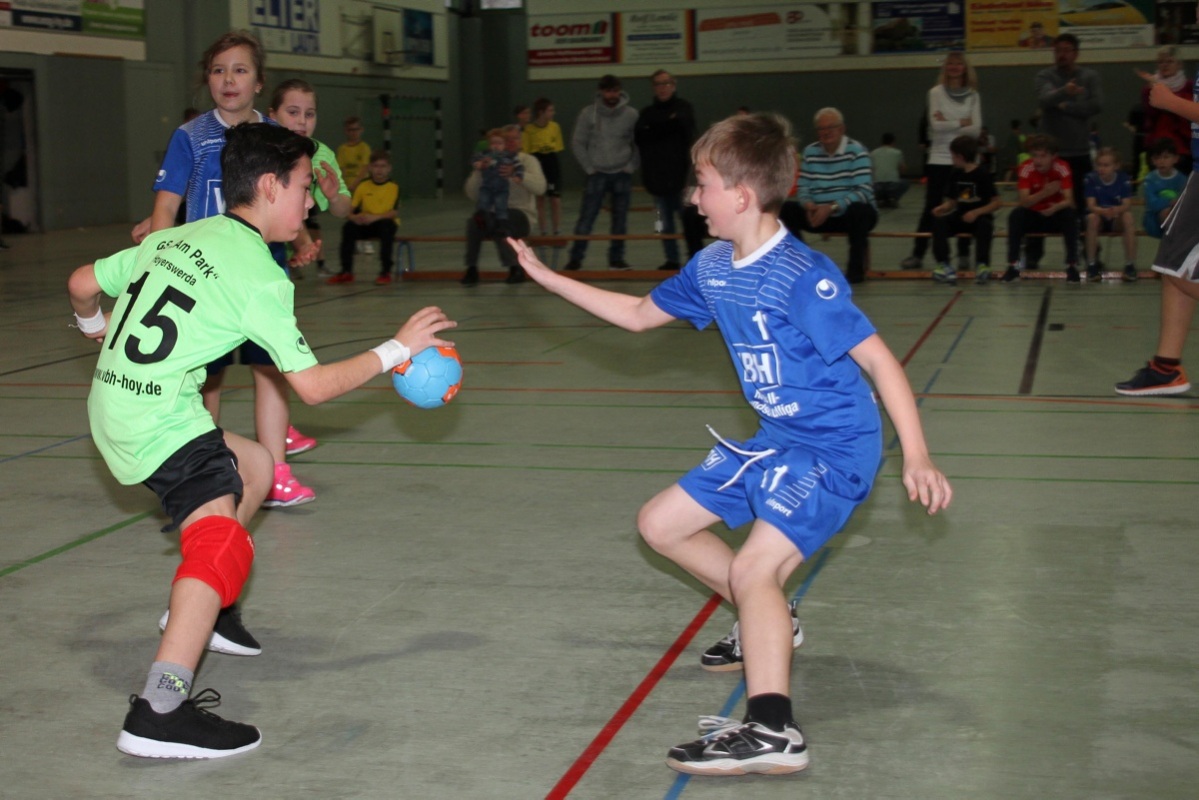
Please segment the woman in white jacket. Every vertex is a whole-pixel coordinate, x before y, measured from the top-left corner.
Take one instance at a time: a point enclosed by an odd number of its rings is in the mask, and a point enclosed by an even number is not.
[[[929,90],[927,102],[928,126],[930,141],[925,172],[926,184],[925,202],[916,232],[929,233],[932,229],[932,209],[941,204],[946,181],[953,169],[949,146],[952,140],[961,135],[979,136],[982,126],[981,103],[977,87],[977,76],[963,53],[955,51],[946,55],[937,84]],[[903,260],[901,266],[905,269],[918,269],[930,242],[930,238],[916,238],[911,256]],[[963,238],[959,243],[959,260],[968,252],[969,240]]]

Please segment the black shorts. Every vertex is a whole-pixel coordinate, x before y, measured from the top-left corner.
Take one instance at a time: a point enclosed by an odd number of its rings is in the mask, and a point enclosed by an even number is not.
[[[1199,283],[1199,227],[1193,223],[1199,210],[1199,176],[1199,172],[1192,172],[1185,185],[1184,190],[1162,226],[1164,233],[1152,266],[1154,271]]]
[[[274,366],[274,361],[264,348],[248,340],[237,349],[221,357],[206,365],[206,373],[211,376],[220,373],[226,368],[236,363],[247,365],[269,365]]]
[[[236,503],[240,501],[244,489],[236,456],[225,443],[222,430],[218,428],[195,438],[177,450],[143,483],[157,495],[165,512],[172,520],[171,528],[177,527],[195,510],[206,503],[227,495],[233,495]]]
[[[533,153],[534,157],[538,160],[546,179],[547,186],[545,197],[560,197],[561,177],[558,155],[555,151],[551,153]]]

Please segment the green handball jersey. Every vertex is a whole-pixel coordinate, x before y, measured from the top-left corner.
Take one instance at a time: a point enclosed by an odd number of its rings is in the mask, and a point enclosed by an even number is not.
[[[297,327],[293,309],[293,288],[286,274],[279,269],[259,231],[236,216],[227,214],[156,232],[136,246],[95,262],[95,276],[104,293],[117,298],[95,372],[87,406],[93,439],[114,476],[123,484],[141,483],[185,443],[217,427],[201,401],[200,389],[205,379],[205,365],[250,340],[263,347],[283,372],[301,371],[318,363]]]

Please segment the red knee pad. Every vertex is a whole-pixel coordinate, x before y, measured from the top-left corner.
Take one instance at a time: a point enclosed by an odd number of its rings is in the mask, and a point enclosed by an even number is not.
[[[184,529],[181,534],[181,548],[183,560],[176,573],[174,581],[184,578],[194,578],[210,586],[220,595],[222,608],[235,602],[248,577],[254,554],[253,542],[247,530],[235,519],[219,516],[210,516],[203,518]]]

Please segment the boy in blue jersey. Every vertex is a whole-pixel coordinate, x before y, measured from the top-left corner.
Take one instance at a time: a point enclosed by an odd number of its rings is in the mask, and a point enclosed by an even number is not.
[[[1119,169],[1119,155],[1113,147],[1103,147],[1097,153],[1094,163],[1095,169],[1086,175],[1084,182],[1084,194],[1087,205],[1085,248],[1087,263],[1087,280],[1092,281],[1102,281],[1102,267],[1098,260],[1098,238],[1101,233],[1121,233],[1125,254],[1125,264],[1122,277],[1125,282],[1135,282],[1138,277],[1135,265],[1136,246],[1135,231],[1131,208],[1133,189],[1128,174]]]
[[[718,242],[702,250],[678,273],[641,298],[599,289],[549,270],[525,243],[510,241],[530,279],[607,322],[638,332],[684,319],[701,329],[715,321],[740,378],[743,394],[760,418],[759,431],[745,443],[719,439],[703,462],[641,508],[637,524],[647,543],[735,605],[740,616],[731,651],[744,664],[748,700],[745,721],[723,720],[699,740],[672,748],[666,761],[673,769],[694,774],[790,773],[808,766],[807,747],[793,716],[789,694],[790,656],[799,633],[781,588],[792,572],[840,529],[869,493],[882,453],[882,427],[875,398],[862,373],[870,376],[895,426],[904,453],[903,482],[911,499],[919,498],[931,514],[950,504],[952,488],[929,458],[913,395],[901,366],[850,298],[850,287],[834,263],[790,236],[777,217],[793,176],[795,153],[788,123],[774,114],[735,116],[713,126],[691,149],[698,182],[692,198]],[[721,519],[732,528],[753,521],[745,546],[737,553],[707,528]]]

